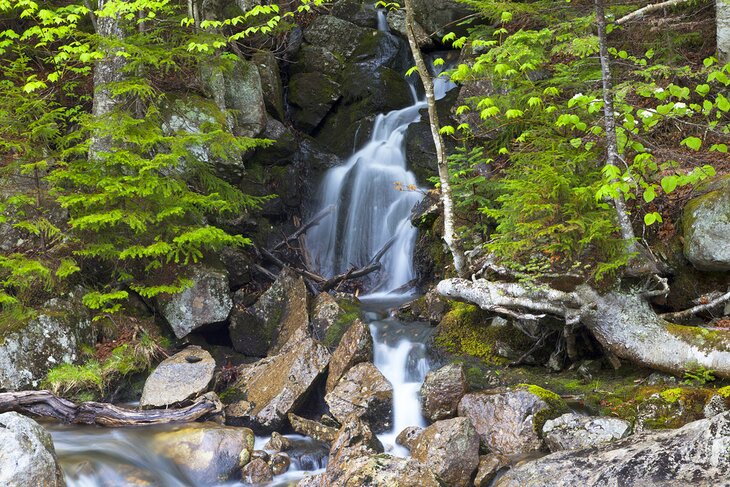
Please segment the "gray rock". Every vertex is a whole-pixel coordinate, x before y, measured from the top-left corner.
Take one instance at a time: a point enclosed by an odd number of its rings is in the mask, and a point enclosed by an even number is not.
[[[92,322],[86,308],[76,299],[69,300],[51,299],[36,317],[25,322],[7,326],[0,333],[0,390],[13,391],[37,386],[51,368],[62,363],[71,363],[76,361],[80,354],[82,345],[95,343],[97,329]]]
[[[375,487],[386,486],[409,487],[442,487],[446,485],[432,472],[425,466],[411,458],[400,458],[385,454],[357,458],[345,465],[342,477],[336,482],[330,481],[324,485],[348,487]]]
[[[285,121],[284,95],[281,77],[280,78],[279,66],[275,56],[271,51],[260,50],[253,55],[252,60],[256,65],[258,69],[261,81],[263,98],[266,106],[269,113],[276,116],[278,120]]]
[[[325,370],[331,357],[325,346],[309,337],[298,339],[294,336],[291,343],[278,355],[261,360],[255,364],[239,367],[238,380],[234,386],[245,398],[226,407],[226,418],[232,424],[242,424],[253,427],[256,431],[269,431],[281,429],[286,423],[288,413],[292,412],[301,404],[315,381]]]
[[[351,368],[340,380],[336,387],[324,397],[332,414],[340,423],[344,423],[351,415],[358,417],[369,423],[373,430],[379,433],[388,430],[392,423],[392,411],[393,387],[377,368],[372,363],[360,363]]]
[[[291,441],[277,432],[273,432],[270,439],[264,447],[267,451],[268,450],[279,452],[286,451],[291,448]]]
[[[333,296],[327,293],[321,293],[315,298],[311,322],[312,333],[315,338],[330,346],[331,343],[334,349],[342,335],[338,331],[339,326],[342,319],[346,313],[339,305]],[[336,344],[333,336],[336,331],[338,335]],[[349,323],[342,323],[342,325],[349,326]]]
[[[538,433],[546,420],[564,413],[567,408],[557,395],[533,386],[528,387],[519,387],[512,390],[499,390],[466,394],[459,403],[458,415],[470,418],[481,438],[482,443],[492,452],[507,455],[526,453],[539,450],[544,446]],[[545,393],[545,400],[529,390],[531,389]]]
[[[713,417],[718,414],[728,411],[728,408],[723,397],[716,394],[712,395],[705,405],[703,409],[703,413],[705,418],[709,418]]]
[[[262,357],[275,354],[284,346],[297,330],[308,325],[307,292],[303,279],[298,275],[286,267],[280,273],[276,281],[259,299],[252,307],[248,308],[237,301],[230,316],[229,334],[235,350],[246,355]]]
[[[292,75],[303,73],[312,73],[312,72],[325,74],[333,79],[338,79],[341,71],[344,65],[344,60],[340,55],[336,55],[325,47],[307,44],[304,44],[298,53],[295,62],[290,69]]]
[[[414,442],[411,452],[413,458],[426,466],[449,486],[464,487],[471,485],[471,479],[479,464],[479,436],[476,430],[468,418],[454,418],[437,422],[423,430]]]
[[[0,414],[0,481],[0,485],[7,487],[65,487],[64,477],[57,460],[51,436],[38,423],[15,412]]]
[[[390,29],[396,32],[403,38],[407,38],[406,21],[405,10],[399,9],[388,12],[387,17],[387,22]],[[414,28],[415,37],[420,48],[428,48],[433,46],[433,41],[423,27],[416,21]]]
[[[328,481],[336,485],[339,480],[346,480],[344,473],[347,465],[360,458],[384,452],[382,444],[367,423],[352,415],[342,425],[332,443],[326,472]]]
[[[730,466],[730,413],[723,413],[712,418],[700,420],[686,425],[680,429],[634,435],[603,447],[557,452],[536,460],[527,462],[509,471],[495,482],[496,487],[535,487],[540,486],[561,487],[584,486],[588,487],[609,486],[684,486],[688,485],[706,487],[727,485]]]
[[[240,469],[250,461],[255,438],[251,429],[221,426],[213,423],[198,423],[186,425],[155,433],[152,439],[151,446],[153,452],[171,461],[196,485],[216,485],[235,476]]]
[[[424,417],[433,422],[456,416],[460,400],[467,392],[467,383],[463,364],[452,363],[436,370],[430,371],[426,376],[420,392],[422,400],[422,408]]]
[[[503,455],[489,453],[491,454],[480,456],[477,472],[474,481],[474,487],[490,487],[500,470],[510,465],[510,461],[509,458]]]
[[[192,286],[179,293],[171,295],[158,295],[155,299],[156,306],[161,314],[172,329],[177,338],[183,338],[193,331],[203,326],[222,322],[227,319],[232,308],[233,304],[229,289],[228,275],[226,271],[202,266],[192,266],[189,278],[194,282]]]
[[[244,483],[254,485],[267,483],[273,481],[273,473],[270,465],[261,459],[254,459],[243,468],[242,473],[242,479]]]
[[[192,399],[206,392],[213,378],[216,364],[211,354],[197,346],[190,346],[182,351],[166,359],[158,365],[146,381],[140,401],[140,406],[144,408],[163,408]]]
[[[371,362],[373,359],[373,340],[368,326],[359,320],[356,320],[344,335],[341,340],[330,361],[328,376],[326,384],[326,392],[332,392],[344,374],[351,368],[359,363],[366,362]]]
[[[582,416],[574,413],[567,413],[554,419],[546,421],[542,429],[544,440],[551,452],[584,448],[595,446],[600,446],[625,437],[631,433],[631,423],[618,418]]]
[[[338,0],[332,5],[331,12],[332,15],[355,24],[359,26],[373,29],[377,28],[377,16],[375,3],[368,0]]]
[[[266,125],[266,109],[261,77],[257,66],[252,62],[238,58],[231,69],[223,73],[225,84],[225,108],[234,112],[233,119],[234,134],[245,137],[255,137],[261,134]]]
[[[345,57],[351,56],[362,40],[369,35],[375,35],[376,31],[360,27],[348,21],[329,15],[320,15],[304,30],[304,38],[306,42],[312,45],[324,47],[329,51]]]
[[[684,241],[684,253],[687,259],[699,270],[720,272],[730,270],[730,247],[727,243],[730,239],[730,177],[724,176],[704,185],[704,189],[710,191],[689,201],[683,210],[682,225]]]
[[[455,0],[414,0],[413,8],[414,6],[415,19],[423,28],[427,33],[435,33],[439,41],[447,32],[454,31],[460,35],[465,34],[465,27],[457,25],[457,21],[472,13],[466,5]]]
[[[311,132],[318,127],[335,103],[341,96],[340,84],[322,72],[294,74],[289,83],[289,102],[295,107],[291,117],[296,127],[306,132]]]

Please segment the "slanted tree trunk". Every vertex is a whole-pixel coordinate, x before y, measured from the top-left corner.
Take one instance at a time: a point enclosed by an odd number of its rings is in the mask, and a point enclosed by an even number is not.
[[[406,20],[406,28],[409,45],[417,67],[419,75],[425,89],[431,132],[436,150],[437,162],[440,184],[440,194],[444,216],[444,240],[451,252],[456,272],[460,277],[465,277],[468,272],[466,258],[462,249],[455,231],[454,207],[450,183],[446,151],[440,131],[440,123],[437,110],[433,82],[429,71],[419,47],[415,29],[415,20],[412,0],[405,0]]]
[[[573,293],[515,283],[505,283],[483,280],[448,279],[439,283],[438,290],[445,297],[471,302],[488,311],[509,316],[535,319],[546,314],[563,319],[568,323],[582,323],[598,340],[608,352],[636,364],[678,375],[702,368],[713,371],[717,377],[730,378],[730,331],[720,330],[708,331],[698,327],[677,325],[666,321],[656,314],[647,301],[645,296],[660,294],[655,291],[632,290],[628,292],[614,291],[601,295],[587,285],[579,286]]]

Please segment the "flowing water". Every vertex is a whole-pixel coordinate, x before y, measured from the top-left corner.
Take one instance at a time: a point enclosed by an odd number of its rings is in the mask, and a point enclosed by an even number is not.
[[[388,248],[381,260],[384,269],[372,284],[370,295],[362,297],[364,313],[374,339],[374,363],[394,387],[393,426],[391,431],[379,436],[387,450],[394,455],[407,456],[407,450],[395,444],[395,436],[406,427],[424,425],[418,392],[427,370],[426,344],[432,329],[422,324],[402,323],[391,316],[391,310],[414,296],[400,293],[414,277],[413,258],[416,230],[410,223],[411,208],[422,198],[414,176],[406,167],[404,136],[409,125],[420,120],[425,101],[417,99],[414,88],[412,106],[377,116],[370,141],[355,153],[341,166],[333,168],[326,174],[320,190],[320,209],[334,204],[335,211],[307,234],[308,247],[321,273],[328,276],[343,272],[354,266],[365,266],[384,246]],[[176,426],[115,429],[91,427],[48,425],[69,487],[145,486],[174,487],[191,487],[195,485],[174,463],[155,453],[155,435]],[[293,485],[307,472],[319,472],[326,466],[326,447],[301,436],[287,435],[294,443],[291,468],[286,474],[276,477],[271,486]],[[435,82],[437,98],[441,98],[453,85],[438,77]],[[379,13],[379,28],[387,30],[384,14]],[[262,448],[266,438],[257,438],[256,448]],[[235,481],[222,484],[229,487],[243,485]]]

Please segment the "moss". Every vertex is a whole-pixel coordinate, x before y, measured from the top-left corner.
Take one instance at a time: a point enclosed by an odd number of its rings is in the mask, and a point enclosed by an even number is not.
[[[682,394],[682,388],[674,388],[672,389],[668,389],[661,392],[660,395],[665,401],[669,403],[673,403],[677,402],[680,398]]]
[[[730,351],[730,335],[728,332],[713,330],[709,330],[705,328],[692,326],[687,326],[675,324],[668,324],[666,327],[668,332],[691,345],[695,346],[702,350],[719,350]]]
[[[21,306],[15,306],[0,310],[0,346],[8,336],[21,330],[26,327],[31,320],[37,317],[37,313],[32,309]]]
[[[220,393],[219,396],[220,400],[225,404],[231,404],[245,399],[245,394],[239,389],[235,387],[230,387]]]
[[[533,421],[534,429],[539,436],[542,436],[542,428],[547,420],[552,419],[570,411],[566,402],[557,394],[542,387],[532,384],[520,384],[519,387],[523,388],[532,394],[538,397],[546,403],[548,407],[536,413]]]
[[[331,326],[327,330],[323,342],[328,348],[333,348],[337,346],[342,338],[354,321],[360,318],[361,314],[359,306],[354,302],[342,299],[343,300],[338,300],[338,304],[344,313],[339,316]]]
[[[730,386],[726,386],[716,390],[717,394],[724,398],[730,398]]]

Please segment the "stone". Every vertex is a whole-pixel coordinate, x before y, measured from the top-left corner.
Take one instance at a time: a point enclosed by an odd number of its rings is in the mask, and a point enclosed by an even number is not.
[[[436,422],[423,430],[414,442],[411,452],[413,458],[426,466],[449,486],[458,487],[466,487],[471,485],[471,479],[479,464],[479,451],[480,441],[478,433],[468,418],[454,418]]]
[[[332,5],[330,13],[334,16],[353,23],[359,26],[374,29],[378,27],[377,14],[375,3],[368,0],[338,0]]]
[[[730,177],[726,176],[711,181],[700,186],[699,191],[705,190],[705,193],[690,200],[683,209],[682,224],[684,243],[684,254],[697,270],[719,272],[730,270],[730,248],[727,244],[730,239]]]
[[[233,388],[241,393],[243,399],[228,405],[225,410],[227,419],[231,424],[241,424],[252,427],[257,431],[268,431],[279,430],[286,424],[287,414],[294,411],[304,400],[308,392],[320,375],[324,373],[330,359],[330,354],[322,344],[308,337],[297,340],[278,355],[261,360],[254,364],[241,366],[238,370],[238,379]]]
[[[330,361],[328,376],[326,384],[326,392],[332,392],[344,374],[351,368],[359,363],[373,361],[373,340],[368,326],[358,319],[350,327],[341,340]]]
[[[300,73],[310,73],[312,72],[325,74],[335,80],[339,78],[339,75],[344,65],[344,60],[340,55],[336,55],[325,47],[306,44],[298,51],[294,64],[289,68],[292,75]]]
[[[8,487],[65,487],[66,485],[62,471],[58,463],[51,435],[36,422],[15,412],[0,414],[0,470],[0,485]]]
[[[491,454],[480,456],[477,472],[474,481],[474,487],[490,487],[500,470],[510,465],[510,461],[509,458],[503,455],[489,453]]]
[[[384,452],[382,444],[368,424],[355,416],[350,416],[342,425],[331,445],[329,461],[326,470],[329,481],[335,483],[339,478],[347,479],[343,476],[346,465],[351,462],[360,458]]]
[[[481,438],[482,443],[492,452],[506,455],[521,454],[539,450],[544,446],[538,433],[542,428],[545,421],[567,412],[567,405],[555,394],[537,386],[519,386],[512,389],[499,389],[467,394],[460,400],[458,414],[471,420]]]
[[[336,482],[329,482],[325,485],[348,487],[374,487],[387,486],[410,487],[441,487],[445,485],[438,477],[425,466],[411,458],[400,458],[385,454],[357,458],[344,466],[344,471],[340,481]]]
[[[268,463],[261,459],[255,459],[244,466],[242,473],[242,479],[244,483],[253,485],[264,484],[273,481],[273,473],[271,468]]]
[[[437,39],[441,39],[445,34],[451,31],[455,31],[457,36],[466,35],[466,27],[457,25],[458,21],[466,17],[472,13],[470,9],[464,4],[455,0],[413,0],[413,6],[415,19],[423,28],[427,33],[435,33]]]
[[[327,293],[321,293],[314,299],[311,323],[312,333],[314,337],[324,343],[332,342],[334,340],[327,340],[328,332],[331,328],[334,331],[341,319],[346,313],[339,305],[333,296]]]
[[[251,460],[257,459],[261,459],[268,463],[270,461],[271,457],[271,456],[267,451],[263,450],[254,450],[251,456]]]
[[[324,47],[329,51],[340,55],[346,58],[351,56],[355,50],[365,37],[369,35],[376,35],[377,31],[360,27],[350,22],[331,15],[320,15],[311,22],[304,31],[304,38],[306,42],[312,45]]]
[[[225,83],[225,109],[233,112],[232,120],[235,134],[244,137],[255,137],[261,134],[266,125],[266,108],[261,77],[258,66],[252,62],[237,57],[232,69],[223,72]]]
[[[703,413],[705,418],[709,418],[713,417],[718,414],[728,411],[728,407],[724,398],[720,395],[714,394],[709,399],[705,405],[703,409]]]
[[[292,76],[289,83],[289,101],[294,107],[292,119],[296,127],[308,133],[312,132],[318,127],[335,103],[341,96],[340,84],[325,74],[316,72],[314,73],[299,73]]]
[[[326,477],[327,476],[323,473],[315,475],[305,474],[304,476],[296,485],[296,487],[325,487]]]
[[[288,471],[291,464],[291,459],[286,453],[278,452],[272,456],[269,462],[269,465],[274,476],[275,475],[280,475]]]
[[[206,392],[213,378],[216,364],[211,354],[197,346],[190,346],[160,363],[146,380],[140,401],[140,406],[144,408],[164,408],[182,403]]]
[[[278,452],[283,452],[289,450],[291,447],[291,441],[287,438],[277,432],[273,432],[270,439],[264,447],[267,450]]]
[[[422,410],[424,417],[433,422],[456,416],[460,400],[467,392],[468,386],[463,364],[457,363],[452,363],[438,369],[430,371],[426,376],[420,391],[422,402]]]
[[[556,452],[536,460],[529,461],[507,472],[494,482],[496,487],[525,487],[550,486],[558,487],[581,486],[589,487],[618,486],[632,486],[687,485],[709,487],[727,484],[730,467],[730,413],[723,413],[712,418],[695,421],[675,430],[637,434],[601,447]]]
[[[321,442],[328,443],[332,443],[337,435],[338,429],[310,419],[303,418],[292,413],[288,413],[288,418],[292,428],[296,432]]]
[[[627,421],[617,418],[584,416],[573,413],[567,413],[554,419],[546,421],[542,430],[544,440],[551,452],[584,448],[595,446],[601,446],[627,436],[631,433],[631,424]]]
[[[151,442],[151,448],[154,453],[171,461],[196,485],[215,485],[236,477],[241,468],[249,463],[253,451],[255,438],[251,429],[222,426],[212,423],[194,423],[155,433]]]
[[[336,387],[332,391],[325,395],[325,400],[328,405],[333,416],[342,424],[351,415],[361,418],[370,424],[374,431],[379,433],[388,430],[392,423],[392,413],[393,387],[377,368],[372,363],[360,363],[351,368],[340,380]]]
[[[413,448],[417,440],[424,430],[423,428],[415,426],[410,426],[401,431],[396,438],[396,444],[403,446],[410,450]]]
[[[284,101],[284,93],[278,62],[273,52],[266,50],[259,50],[253,54],[252,60],[257,67],[261,81],[263,99],[268,112],[276,117],[280,121],[286,120]]]
[[[162,316],[170,326],[177,338],[183,338],[193,331],[206,325],[221,323],[227,319],[233,306],[233,302],[230,293],[227,271],[198,265],[192,267],[188,278],[192,280],[192,286],[179,293],[159,295],[154,298],[157,308]]]
[[[399,9],[388,12],[387,17],[387,22],[390,29],[396,32],[403,38],[407,38],[406,19],[405,10]],[[435,44],[423,27],[416,21],[414,27],[414,32],[418,46],[421,48],[429,48]]]
[[[0,332],[0,390],[11,391],[37,387],[50,369],[62,363],[73,363],[80,357],[83,345],[95,343],[97,327],[92,322],[87,310],[73,294],[66,300],[55,298],[47,302],[34,318],[20,323],[3,323]]]
[[[235,350],[246,355],[257,357],[263,357],[277,354],[297,330],[308,327],[307,292],[303,279],[291,270],[285,267],[280,273],[275,282],[258,300],[252,307],[245,307],[242,303],[236,302],[230,317],[229,334]]]

